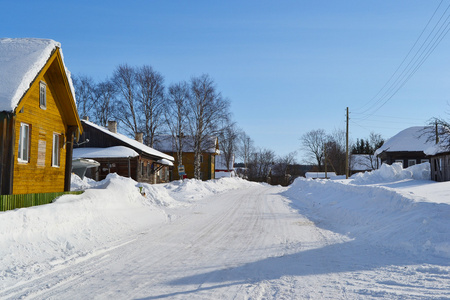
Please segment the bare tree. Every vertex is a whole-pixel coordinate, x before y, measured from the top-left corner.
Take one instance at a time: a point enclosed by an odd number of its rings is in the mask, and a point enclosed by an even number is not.
[[[276,158],[275,154],[272,150],[266,149],[260,149],[250,154],[250,159],[248,165],[248,176],[249,180],[256,181],[267,181],[269,177]]]
[[[193,138],[194,158],[194,177],[197,179],[201,179],[201,166],[200,157],[202,153],[207,145],[206,141],[208,136],[216,136],[219,132],[221,123],[228,118],[228,112],[229,102],[223,98],[219,92],[217,92],[214,82],[208,75],[203,75],[199,77],[193,77],[191,80],[191,97],[189,97],[188,106],[189,111],[188,120],[190,134]]]
[[[160,126],[163,121],[162,116],[162,111],[164,100],[164,79],[162,75],[151,67],[146,65],[135,70],[137,94],[136,100],[139,105],[139,112],[135,114],[142,114],[142,118],[136,118],[143,123],[138,126],[144,134],[144,143],[153,148],[155,137]]]
[[[115,84],[108,79],[104,81],[97,84],[94,91],[94,116],[95,120],[99,125],[103,126],[107,126],[108,121],[114,113],[114,104],[116,92]]]
[[[221,153],[224,158],[226,163],[227,171],[230,171],[233,167],[232,162],[233,164],[233,158],[237,150],[238,144],[239,132],[236,127],[235,123],[228,122],[221,131],[219,135],[219,146]]]
[[[344,130],[334,130],[334,132],[326,137],[326,141],[324,145],[324,155],[326,158],[323,162],[330,166],[333,171],[337,174],[345,174],[346,166],[345,168],[346,156],[346,134]]]
[[[73,83],[75,91],[77,103],[77,107],[78,113],[80,117],[92,117],[93,112],[95,95],[95,83],[92,77],[89,77],[85,75],[80,75],[78,76],[72,76]]]
[[[177,153],[178,166],[183,164],[182,156],[183,152],[183,143],[184,135],[187,130],[187,104],[189,97],[189,85],[185,82],[181,82],[179,83],[170,85],[168,89],[168,94],[164,106],[164,112],[166,124],[172,136],[174,142],[174,146]]]
[[[307,159],[309,163],[316,163],[319,169],[321,171],[324,158],[324,146],[327,140],[327,136],[324,129],[318,129],[316,130],[312,130],[304,134],[300,139],[302,148],[305,150],[308,156]]]
[[[126,64],[122,65],[119,65],[114,72],[113,79],[118,91],[118,97],[116,115],[117,119],[120,120],[125,127],[124,129],[130,134],[134,136],[140,131],[139,124],[140,122],[138,114],[136,95],[136,72],[134,68]]]
[[[244,162],[244,165],[246,169],[247,167],[251,154],[254,150],[253,141],[246,133],[242,131],[239,135],[239,142],[238,153],[240,157]]]
[[[289,167],[295,164],[296,164],[296,159],[297,153],[296,151],[288,153],[284,156],[281,156],[276,159],[276,163],[274,167],[274,170],[277,176],[286,176],[288,175]]]

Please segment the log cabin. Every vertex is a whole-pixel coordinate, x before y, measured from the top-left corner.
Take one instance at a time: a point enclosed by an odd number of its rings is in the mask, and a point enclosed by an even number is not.
[[[63,192],[70,190],[73,140],[82,133],[82,127],[77,111],[74,92],[70,74],[65,67],[60,44],[52,40],[45,39],[23,38],[18,39],[2,38],[0,42],[0,172],[1,195]]]

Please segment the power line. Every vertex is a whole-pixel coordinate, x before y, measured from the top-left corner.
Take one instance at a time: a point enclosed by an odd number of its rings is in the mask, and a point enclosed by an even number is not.
[[[434,18],[444,0],[442,0],[428,21],[425,27],[398,67],[385,84],[371,100],[362,107],[362,108],[366,106],[381,94],[380,93],[384,90],[383,94],[368,108],[359,114],[367,114],[362,120],[367,119],[375,114],[380,109],[404,86],[423,64],[447,34],[450,30],[450,13],[445,19],[445,21],[441,22],[444,18],[450,8],[449,4],[428,35],[414,55],[404,67],[403,66]],[[400,69],[402,69],[401,73],[398,74]],[[397,79],[393,80],[394,76]],[[385,89],[388,86],[389,84],[389,88]]]

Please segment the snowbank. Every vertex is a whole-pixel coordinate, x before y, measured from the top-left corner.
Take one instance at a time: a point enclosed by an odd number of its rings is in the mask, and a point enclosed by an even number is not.
[[[348,235],[357,240],[362,240],[370,244],[383,245],[388,249],[403,251],[425,256],[432,255],[450,258],[450,205],[446,203],[439,203],[442,199],[427,199],[412,193],[407,193],[381,185],[371,185],[376,183],[420,179],[429,178],[429,164],[422,164],[403,170],[399,164],[391,166],[386,165],[379,170],[358,175],[347,181],[311,180],[300,178],[295,181],[285,193],[302,212],[306,212],[310,218],[316,221],[318,225],[337,232]],[[429,186],[432,182],[426,181],[422,186]]]
[[[351,178],[352,179],[351,183],[359,185],[384,183],[391,182],[408,179],[423,180],[430,180],[431,176],[431,171],[429,163],[424,163],[412,166],[406,169],[403,168],[401,163],[395,163],[391,165],[385,164],[381,165],[380,169],[368,172],[354,174]]]
[[[237,178],[205,182],[189,180],[162,185],[139,184],[131,179],[118,176],[117,174],[109,174],[105,180],[98,182],[86,178],[82,180],[76,175],[72,176],[72,190],[86,190],[82,195],[66,195],[58,198],[51,204],[0,212],[0,245],[0,289],[6,288],[11,280],[19,278],[24,281],[35,276],[89,257],[109,247],[113,247],[115,243],[133,239],[135,235],[168,221],[172,217],[167,215],[165,208],[186,206],[209,195],[223,192],[231,189],[244,188],[253,184]]]

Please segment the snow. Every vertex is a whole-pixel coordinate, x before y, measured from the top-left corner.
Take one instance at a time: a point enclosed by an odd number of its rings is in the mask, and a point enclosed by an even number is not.
[[[114,147],[100,148],[94,148],[96,147],[88,148],[77,148],[73,149],[73,159],[82,158],[118,158],[135,157],[139,155],[137,152],[130,148],[123,146],[112,146]]]
[[[23,38],[18,38],[14,39],[8,38],[0,38],[0,111],[13,111],[38,74],[46,63],[55,49],[61,47],[60,43],[54,41],[49,39]],[[66,70],[69,82],[73,92],[73,88],[71,80],[70,73]]]
[[[433,140],[428,141],[430,136],[429,129],[431,127],[423,126],[414,126],[403,130],[397,134],[386,141],[380,148],[376,150],[375,155],[379,155],[384,151],[392,152],[403,151],[409,152],[424,151],[435,144]]]
[[[141,143],[122,134],[118,133],[114,133],[108,130],[108,129],[85,120],[81,120],[81,121],[98,130],[111,136],[112,136],[117,139],[124,142],[134,148],[144,152],[150,155],[156,156],[170,161],[174,161],[174,158],[171,156],[161,152]]]
[[[378,170],[354,175],[349,180],[296,179],[292,185],[286,188],[248,182],[238,178],[225,178],[210,181],[186,180],[157,185],[142,184],[112,173],[101,183],[73,176],[72,190],[86,190],[82,195],[64,195],[51,204],[0,213],[0,298],[10,299],[115,298],[128,299],[185,298],[208,299],[425,299],[448,298],[450,289],[450,182],[435,183],[429,180],[429,164],[425,163],[403,170],[400,164],[384,165]]]

